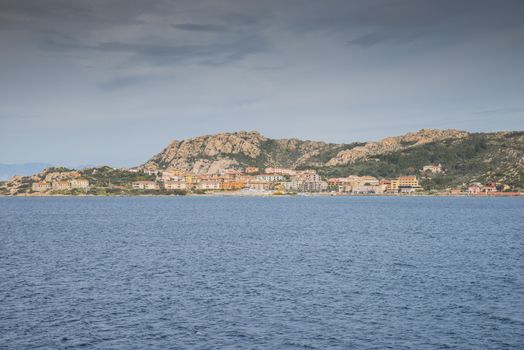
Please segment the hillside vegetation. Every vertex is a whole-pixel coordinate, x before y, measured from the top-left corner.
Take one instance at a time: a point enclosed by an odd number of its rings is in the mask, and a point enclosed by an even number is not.
[[[370,142],[341,144],[293,139],[270,139],[257,132],[241,132],[202,136],[170,143],[166,148],[145,163],[133,169],[115,169],[107,166],[78,170],[63,168],[50,168],[31,176],[18,176],[0,184],[0,194],[30,193],[32,184],[41,181],[50,182],[64,178],[80,177],[88,180],[90,187],[87,194],[135,193],[131,186],[132,181],[148,180],[153,181],[157,170],[176,169],[183,172],[203,175],[221,173],[225,170],[244,170],[248,167],[256,167],[260,173],[268,167],[290,168],[299,170],[314,169],[325,179],[353,175],[392,179],[404,175],[416,175],[426,190],[438,190],[454,187],[464,187],[474,182],[495,182],[509,186],[513,190],[524,190],[524,132],[469,133],[464,131],[423,129],[417,132]],[[422,167],[433,164],[441,164],[443,172],[439,173],[423,173]]]
[[[471,133],[457,130],[441,130],[423,129],[417,132],[394,137],[389,137],[379,141],[362,143],[339,144],[293,139],[269,139],[256,132],[225,133],[205,136],[179,141],[174,141],[160,153],[141,166],[162,169],[170,167],[199,174],[214,173],[227,169],[241,169],[251,165],[262,169],[266,167],[287,167],[297,169],[315,169],[324,177],[338,177],[352,175],[369,175],[381,178],[391,178],[403,175],[422,175],[421,170],[424,165],[441,164],[444,170],[443,174],[422,177],[425,188],[437,189],[465,184],[474,181],[502,181],[518,188],[524,188],[523,170],[524,144],[524,132]]]

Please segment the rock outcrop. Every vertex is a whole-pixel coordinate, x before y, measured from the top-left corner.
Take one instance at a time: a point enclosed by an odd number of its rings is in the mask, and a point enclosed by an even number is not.
[[[364,160],[374,156],[451,138],[457,139],[467,137],[467,132],[455,130],[441,130],[423,129],[415,133],[409,133],[402,136],[389,137],[377,142],[370,142],[363,144],[336,144],[313,141],[305,141],[297,139],[270,139],[254,131],[249,132],[223,133],[197,137],[185,140],[171,142],[164,150],[155,156],[142,166],[155,169],[173,168],[198,174],[215,173],[228,169],[238,169],[248,166],[267,167],[265,166],[294,168],[301,167],[315,167],[348,165],[358,160]]]
[[[284,139],[276,140],[267,138],[254,131],[248,132],[243,131],[234,133],[223,133],[198,137],[180,141],[176,140],[172,142],[161,152],[155,156],[141,167],[156,169],[174,168],[199,174],[216,173],[228,169],[238,169],[248,166],[280,166],[293,167],[311,165],[322,165],[317,159],[322,153],[342,146],[335,144],[329,144],[324,142],[306,141],[295,139]]]
[[[415,133],[408,133],[402,136],[384,138],[380,141],[376,142],[369,142],[362,146],[359,146],[349,150],[345,150],[340,152],[326,163],[327,166],[337,166],[351,164],[358,160],[366,160],[373,156],[394,152],[428,143],[440,141],[446,139],[460,139],[468,136],[467,132],[450,129],[445,130],[423,129]]]

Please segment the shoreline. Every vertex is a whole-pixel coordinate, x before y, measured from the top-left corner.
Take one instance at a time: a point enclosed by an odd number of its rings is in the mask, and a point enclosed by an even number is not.
[[[276,197],[363,197],[398,197],[402,198],[407,197],[450,197],[473,198],[496,198],[519,197],[524,198],[524,193],[514,193],[516,192],[477,195],[467,194],[457,194],[441,193],[431,194],[427,193],[413,194],[349,194],[327,193],[309,193],[287,194],[261,193],[224,192],[216,192],[218,193],[195,194],[189,193],[184,195],[170,194],[108,194],[104,195],[86,194],[31,194],[9,195],[1,194],[0,197],[44,198],[55,197],[116,197]]]

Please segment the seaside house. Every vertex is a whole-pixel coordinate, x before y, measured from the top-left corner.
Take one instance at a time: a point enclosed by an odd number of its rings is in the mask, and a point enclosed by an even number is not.
[[[359,180],[359,185],[362,186],[377,186],[379,185],[379,181],[376,177],[370,176],[361,176]]]
[[[379,192],[377,193],[385,193],[390,189],[391,185],[391,180],[387,179],[381,179],[379,182]]]
[[[272,189],[273,185],[273,184],[267,181],[255,180],[251,180],[253,181],[249,181],[246,185],[246,187],[252,190],[259,191],[266,191]]]
[[[481,192],[486,193],[488,193],[497,192],[497,188],[495,183],[486,183],[485,185],[481,187]]]
[[[183,181],[164,181],[164,183],[163,185],[165,190],[186,190],[187,188],[187,184]]]
[[[89,187],[89,182],[87,179],[81,178],[78,178],[70,180],[71,188],[76,189],[88,189]]]
[[[163,181],[172,181],[170,180],[179,181],[183,178],[184,174],[185,173],[181,171],[173,168],[170,168],[163,171],[161,171],[160,179]]]
[[[378,186],[368,185],[362,185],[352,189],[352,193],[357,194],[375,194]]]
[[[224,182],[220,183],[220,189],[225,190],[239,190],[244,188],[245,187],[245,183],[242,181],[226,181],[228,182]]]
[[[282,183],[285,190],[288,191],[297,191],[301,190],[303,182],[301,181],[291,180],[293,181],[284,182]]]
[[[52,182],[52,190],[56,190],[58,191],[63,190],[67,190],[71,189],[71,185],[70,181],[64,180],[56,180]]]
[[[36,182],[32,184],[32,191],[37,192],[46,192],[50,190],[51,190],[52,186],[50,183],[46,182]]]
[[[420,186],[418,180],[416,176],[401,176],[396,179],[391,180],[390,187],[389,191],[393,192],[410,193],[420,188]]]
[[[258,175],[256,176],[256,180],[261,181],[273,182],[284,181],[284,179],[285,179],[283,175],[275,174],[265,174],[263,175]]]
[[[452,188],[449,193],[452,195],[458,195],[462,193],[460,189],[461,188]]]
[[[196,186],[197,189],[200,190],[219,190],[220,188],[220,182],[218,181],[200,181]]]
[[[133,189],[142,190],[159,190],[160,188],[158,184],[154,181],[135,181],[133,182],[132,183],[132,187]]]
[[[468,194],[476,195],[481,193],[481,187],[479,183],[474,183],[470,185],[467,190]]]
[[[305,181],[302,186],[302,190],[305,192],[317,192],[326,191],[328,187],[328,183],[324,181]]]

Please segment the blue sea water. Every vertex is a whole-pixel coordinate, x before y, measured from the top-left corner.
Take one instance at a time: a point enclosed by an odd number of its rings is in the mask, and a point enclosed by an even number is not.
[[[519,198],[359,197],[282,197],[260,198],[217,197],[62,198],[0,198],[0,348],[5,349],[449,349],[524,349],[524,200]]]

